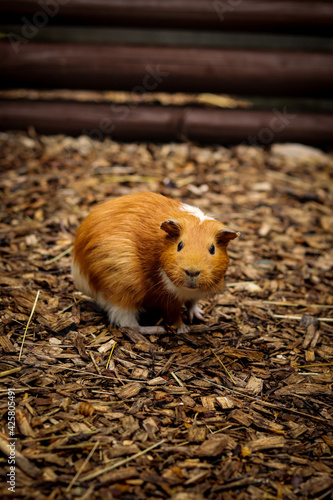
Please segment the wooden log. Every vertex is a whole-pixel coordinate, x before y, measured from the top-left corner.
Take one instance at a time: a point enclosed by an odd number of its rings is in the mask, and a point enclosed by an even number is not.
[[[220,49],[165,47],[139,47],[80,44],[40,43],[23,43],[16,54],[9,42],[0,42],[0,86],[4,87],[65,88],[129,90],[140,94],[149,91],[172,91],[228,93],[253,95],[330,96],[333,86],[333,54],[311,52]]]
[[[101,140],[108,135],[117,140],[135,141],[137,140],[161,142],[183,140],[197,141],[203,143],[231,144],[243,142],[250,145],[262,144],[266,145],[275,142],[299,142],[317,145],[333,144],[333,114],[307,113],[291,113],[284,108],[267,111],[209,109],[192,107],[182,108],[155,106],[116,105],[56,102],[0,101],[0,130],[25,130],[29,127],[34,127],[38,133],[54,134],[61,133],[72,135],[86,134],[92,138]]]
[[[1,5],[3,23],[15,23],[22,24],[22,18],[26,15],[31,22],[37,24],[42,22],[43,13],[47,16],[47,24],[61,23],[95,25],[155,27],[212,29],[219,30],[264,31],[294,31],[303,32],[307,34],[316,32],[329,34],[333,25],[333,6],[331,1],[287,0],[135,0],[69,0],[50,0],[43,2],[39,0],[2,0]]]
[[[88,134],[91,138],[100,140],[109,135],[118,140],[134,140],[138,139],[155,141],[174,140],[180,127],[182,113],[182,109],[178,109],[163,107],[143,107],[120,105],[69,103],[53,102],[4,101],[0,101],[0,128],[5,129],[26,129],[31,125],[39,132],[50,134],[59,133],[73,135]]]
[[[212,143],[233,143],[244,142],[250,145],[260,144],[264,145],[276,142],[299,142],[309,144],[332,144],[333,138],[333,115],[322,113],[307,113],[289,112],[285,105],[280,108],[275,108],[271,111],[228,110],[206,109],[192,109],[187,111],[184,129],[185,136],[189,136],[191,140]]]

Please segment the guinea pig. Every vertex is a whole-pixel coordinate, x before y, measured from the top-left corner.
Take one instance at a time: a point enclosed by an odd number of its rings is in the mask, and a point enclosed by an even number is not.
[[[181,314],[183,304],[187,307],[191,322],[194,317],[203,320],[202,311],[197,305],[197,301],[213,294],[221,292],[229,261],[227,254],[227,244],[241,234],[225,227],[222,223],[204,214],[200,209],[155,193],[146,192],[122,196],[106,202],[96,207],[80,225],[75,239],[72,270],[75,285],[81,291],[94,299],[99,306],[107,312],[110,324],[140,329],[138,321],[140,312],[150,307],[161,309],[167,324],[174,327],[178,333],[187,332],[190,328],[183,323]]]

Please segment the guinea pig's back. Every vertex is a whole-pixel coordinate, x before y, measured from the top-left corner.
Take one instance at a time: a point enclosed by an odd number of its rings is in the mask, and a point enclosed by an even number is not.
[[[148,273],[153,272],[163,240],[160,225],[163,220],[171,217],[177,211],[179,203],[154,193],[140,193],[112,199],[98,206],[89,214],[78,229],[74,245],[73,260],[73,277],[77,287],[86,294],[95,298],[101,294],[108,300],[112,298],[118,302],[126,303],[126,297],[136,296],[138,302],[143,299],[146,292],[145,288]]]

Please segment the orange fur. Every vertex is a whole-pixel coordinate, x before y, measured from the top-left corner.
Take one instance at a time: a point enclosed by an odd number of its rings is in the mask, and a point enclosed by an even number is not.
[[[239,234],[225,229],[222,223],[207,217],[201,212],[178,201],[156,194],[147,192],[125,196],[110,200],[95,208],[79,227],[74,244],[73,272],[75,284],[85,293],[91,296],[104,308],[108,310],[110,321],[123,326],[139,326],[136,322],[139,311],[147,307],[157,307],[163,310],[166,321],[182,331],[186,330],[181,318],[181,308],[184,303],[200,318],[196,304],[199,299],[221,291],[223,280],[229,261],[226,250],[227,242]],[[211,255],[208,250],[215,245],[215,254]],[[184,247],[177,251],[180,240]]]

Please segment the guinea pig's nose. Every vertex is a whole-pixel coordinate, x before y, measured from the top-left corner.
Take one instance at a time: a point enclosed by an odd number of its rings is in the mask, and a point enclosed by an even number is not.
[[[193,278],[198,277],[200,273],[200,270],[185,269],[185,274],[190,277]]]

